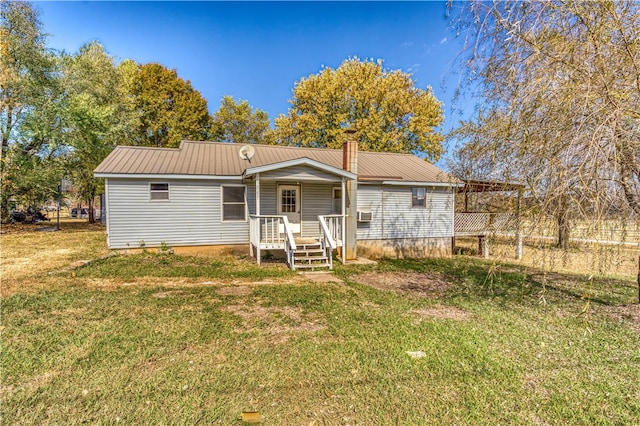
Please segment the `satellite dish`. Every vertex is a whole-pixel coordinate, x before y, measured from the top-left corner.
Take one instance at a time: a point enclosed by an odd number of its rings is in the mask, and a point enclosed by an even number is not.
[[[241,147],[239,151],[239,155],[241,159],[250,161],[253,157],[255,154],[255,147],[251,145],[245,145]]]

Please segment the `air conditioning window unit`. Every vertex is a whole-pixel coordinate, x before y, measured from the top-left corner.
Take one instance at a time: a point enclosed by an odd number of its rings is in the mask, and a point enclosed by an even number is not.
[[[360,222],[371,222],[372,218],[372,214],[371,212],[359,211],[357,213],[357,221]]]

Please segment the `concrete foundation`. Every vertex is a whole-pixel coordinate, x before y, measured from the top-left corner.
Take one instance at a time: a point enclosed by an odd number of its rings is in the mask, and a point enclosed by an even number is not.
[[[358,240],[358,253],[362,256],[375,259],[384,257],[397,258],[414,258],[437,257],[448,257],[452,255],[451,246],[451,237],[446,238],[420,238],[402,239],[380,240]]]
[[[170,246],[169,248],[173,253],[185,256],[190,256],[213,257],[231,255],[238,256],[247,255],[248,251],[247,244],[241,244],[237,245],[208,245],[186,246]],[[130,254],[140,253],[144,251],[155,252],[159,252],[161,247],[148,247],[146,248],[118,249],[113,251]]]

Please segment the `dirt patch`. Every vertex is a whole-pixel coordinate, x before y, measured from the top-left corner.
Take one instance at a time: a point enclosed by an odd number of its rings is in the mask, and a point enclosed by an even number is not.
[[[439,297],[448,289],[451,283],[438,274],[430,273],[384,272],[386,273],[368,272],[354,277],[355,281],[381,290],[392,291],[399,293],[409,294],[420,297]]]
[[[300,272],[299,275],[312,282],[317,283],[342,283],[343,281],[330,272],[323,271],[321,272]]]
[[[305,315],[301,308],[287,307],[265,307],[258,305],[246,306],[248,305],[231,305],[222,309],[242,318],[242,327],[234,330],[235,332],[240,333],[251,331],[260,331],[268,335],[273,343],[282,343],[286,342],[291,334],[297,332],[301,332],[312,333],[327,328],[319,319],[311,315]]]
[[[640,332],[640,304],[630,304],[632,305],[619,306],[613,307],[609,309],[609,314],[612,318],[616,320],[625,322],[629,324],[634,330]]]
[[[424,319],[434,319],[432,318],[448,319],[458,321],[464,321],[470,318],[470,313],[462,309],[449,306],[439,305],[432,308],[427,308],[415,309],[409,312],[418,317],[418,322],[420,322]]]
[[[245,286],[231,286],[227,287],[223,287],[215,291],[217,294],[223,296],[246,296],[252,293],[252,288]]]

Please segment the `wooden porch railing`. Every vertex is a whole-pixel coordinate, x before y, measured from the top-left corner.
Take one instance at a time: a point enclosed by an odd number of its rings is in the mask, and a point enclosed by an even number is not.
[[[293,235],[290,224],[286,216],[272,215],[252,215],[249,217],[250,227],[250,244],[256,249],[256,258],[259,265],[261,259],[260,250],[279,249],[285,250],[289,266],[293,269],[293,254],[297,247]]]
[[[329,233],[336,242],[337,247],[341,247],[343,244],[343,237],[342,233],[344,228],[344,215],[322,215],[318,216],[319,221],[320,223],[324,222],[325,223]],[[319,230],[322,231],[321,225]]]
[[[332,257],[333,250],[337,248],[337,244],[328,225],[326,217],[322,216],[318,216],[319,222],[319,241],[322,248],[324,250],[328,260],[330,269],[333,269],[332,261]]]

